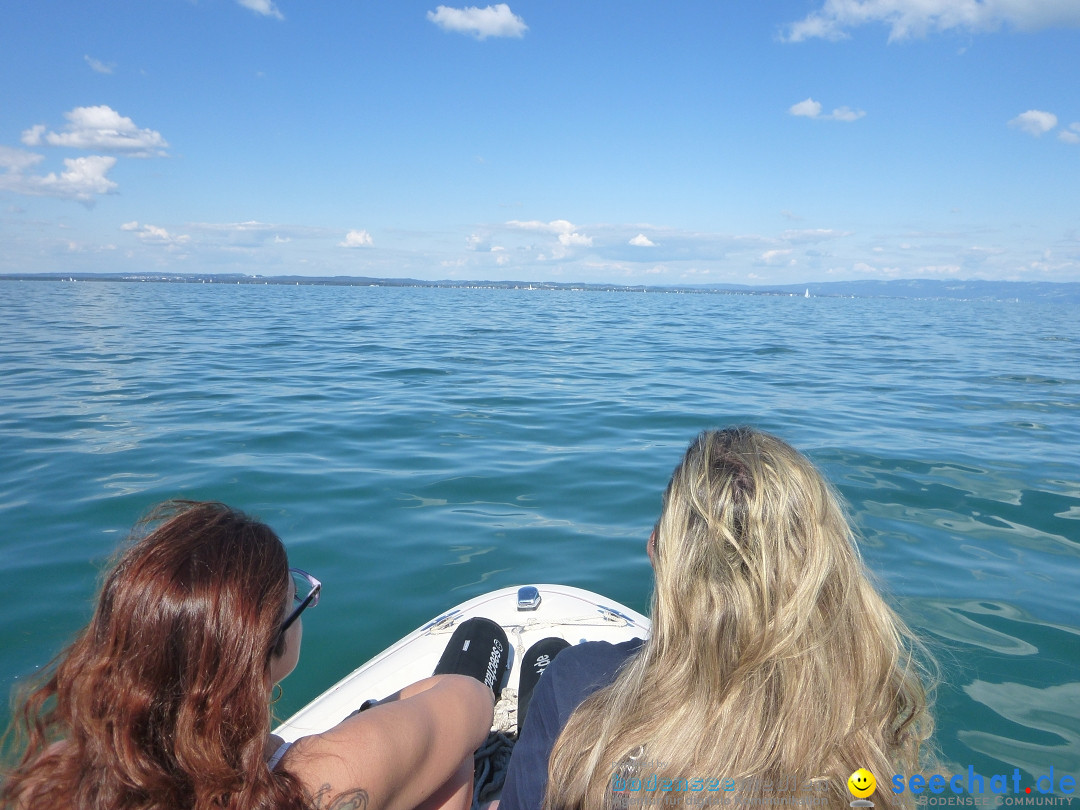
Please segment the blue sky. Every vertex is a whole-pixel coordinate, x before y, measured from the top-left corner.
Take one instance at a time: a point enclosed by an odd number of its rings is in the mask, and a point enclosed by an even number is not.
[[[0,272],[200,272],[613,282],[626,284],[767,283],[916,277],[1080,281],[1080,0],[718,0],[662,3],[633,0],[525,0],[478,7],[396,0],[38,0],[5,5],[0,35]]]

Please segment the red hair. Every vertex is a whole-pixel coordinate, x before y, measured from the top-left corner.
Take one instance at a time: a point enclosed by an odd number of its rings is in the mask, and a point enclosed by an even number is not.
[[[282,543],[269,527],[221,504],[173,501],[158,507],[133,535],[134,540],[107,575],[91,622],[27,694],[13,724],[14,737],[25,740],[25,750],[0,787],[0,807],[24,810],[40,806],[86,810],[285,810],[310,807],[300,783],[286,772],[268,770],[263,757],[271,722],[268,700],[270,659],[281,647],[279,628],[289,596],[287,555]]]

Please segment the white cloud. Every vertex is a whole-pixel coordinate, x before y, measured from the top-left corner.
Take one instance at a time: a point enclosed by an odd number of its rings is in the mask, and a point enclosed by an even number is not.
[[[558,239],[561,245],[568,246],[591,246],[593,242],[592,238],[576,232],[560,233]]]
[[[0,189],[22,194],[70,199],[86,203],[91,202],[95,195],[105,194],[114,190],[118,185],[106,176],[116,163],[116,157],[90,156],[63,160],[66,170],[59,174],[53,172],[46,175],[26,175],[23,171],[40,161],[41,157],[5,147],[0,147],[0,162],[8,171],[0,177]]]
[[[556,235],[560,244],[564,246],[592,246],[593,242],[592,238],[578,232],[576,226],[565,220],[556,220],[546,223],[537,220],[527,221],[510,220],[507,225],[514,228],[548,233]]]
[[[44,143],[54,146],[117,152],[133,157],[145,157],[165,154],[164,150],[168,145],[160,133],[153,130],[138,128],[130,118],[124,117],[108,106],[103,105],[91,107],[78,107],[65,114],[69,122],[62,132],[46,132],[46,125],[36,125],[22,132],[22,143],[31,146],[38,146]]]
[[[1070,124],[1069,128],[1061,131],[1058,136],[1061,141],[1071,144],[1076,144],[1080,143],[1080,122]]]
[[[514,14],[506,3],[502,3],[484,8],[470,7],[458,9],[440,5],[435,11],[428,11],[427,18],[444,30],[472,35],[481,41],[489,36],[500,37],[522,37],[528,28],[521,17]]]
[[[21,172],[42,161],[44,157],[40,155],[13,148],[0,145],[0,167],[15,172]]]
[[[792,249],[775,249],[764,252],[760,258],[764,264],[773,266],[784,264],[794,265],[796,263],[794,259],[790,257]]]
[[[639,247],[655,247],[656,243],[651,240],[642,233],[640,233],[629,240],[628,244]]]
[[[822,107],[822,105],[810,98],[793,105],[789,109],[790,115],[814,118],[819,117]]]
[[[341,247],[351,248],[366,247],[373,247],[373,240],[369,232],[365,230],[350,230],[346,236],[344,241],[338,244]]]
[[[865,111],[852,109],[846,106],[836,108],[829,114],[821,115],[822,107],[820,102],[814,101],[811,97],[793,105],[789,108],[789,113],[794,116],[825,120],[834,120],[850,122],[860,119],[866,115]]]
[[[1055,114],[1037,110],[1029,110],[1012,119],[1009,124],[1037,137],[1053,129],[1057,124],[1058,120]]]
[[[31,127],[23,131],[21,138],[22,143],[29,146],[38,146],[42,145],[43,135],[46,129],[45,125],[38,124]]]
[[[544,222],[536,220],[525,221],[511,220],[506,224],[514,228],[526,230],[531,230],[555,234],[566,234],[576,231],[576,226],[566,220],[554,220],[550,222]]]
[[[563,226],[573,227],[568,221],[562,220],[558,220],[547,223],[536,220],[525,221],[513,220],[507,222],[508,226],[516,229],[542,231],[547,232],[557,232]]]
[[[103,74],[112,74],[115,67],[115,64],[107,64],[99,60],[88,55],[84,55],[84,59],[89,66],[96,72]]]
[[[274,17],[280,20],[284,20],[284,17],[272,0],[236,0],[240,5],[261,15]]]
[[[788,25],[782,38],[791,43],[816,38],[836,40],[846,38],[849,30],[866,24],[881,23],[890,26],[889,41],[896,41],[954,29],[964,31],[991,31],[1007,25],[1017,29],[1032,30],[1058,26],[1080,26],[1080,5],[1074,0],[826,0],[819,10],[811,12],[805,19]]]
[[[139,233],[140,239],[147,242],[163,244],[182,244],[190,241],[190,236],[178,234],[171,234],[165,229],[154,225],[146,224]]]
[[[490,237],[476,233],[473,233],[466,238],[466,245],[468,250],[476,252],[489,253],[497,253],[507,251],[504,246],[493,244]]]
[[[849,122],[857,120],[865,116],[865,111],[859,110],[852,110],[845,106],[835,109],[832,113],[830,117],[834,120]]]
[[[123,231],[136,233],[141,241],[148,244],[165,246],[167,249],[175,251],[190,241],[190,236],[185,234],[173,234],[161,227],[149,224],[140,225],[137,221],[121,224],[120,229]]]

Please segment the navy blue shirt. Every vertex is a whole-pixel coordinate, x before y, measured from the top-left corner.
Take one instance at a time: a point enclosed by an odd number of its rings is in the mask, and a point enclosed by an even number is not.
[[[633,639],[615,645],[605,642],[587,642],[562,650],[546,669],[537,684],[529,705],[525,725],[513,750],[500,800],[500,810],[540,810],[547,783],[548,761],[555,742],[572,713],[589,695],[612,682],[620,666],[642,646],[643,639]]]

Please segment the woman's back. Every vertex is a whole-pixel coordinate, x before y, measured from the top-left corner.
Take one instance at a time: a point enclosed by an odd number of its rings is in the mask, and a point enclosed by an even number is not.
[[[811,463],[787,444],[770,435],[746,428],[705,432],[692,443],[669,483],[650,549],[655,575],[651,636],[639,654],[628,660],[612,684],[591,695],[570,718],[551,754],[546,808],[609,807],[631,800],[612,790],[643,774],[636,799],[663,799],[663,787],[717,779],[730,785],[724,795],[742,804],[774,798],[779,790],[828,796],[831,804],[848,803],[847,776],[860,766],[883,774],[914,767],[932,724],[922,683],[909,652],[919,644],[871,585],[836,496]]]

